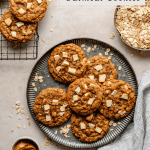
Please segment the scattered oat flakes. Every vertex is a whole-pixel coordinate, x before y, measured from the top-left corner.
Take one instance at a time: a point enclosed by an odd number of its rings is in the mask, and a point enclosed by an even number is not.
[[[15,129],[11,129],[11,132],[15,131],[13,130]]]
[[[50,16],[53,17],[53,14]]]
[[[131,57],[134,57],[135,55],[136,54],[131,54]]]
[[[113,39],[115,36],[114,32],[111,32],[111,34],[109,34],[110,39]]]
[[[35,83],[32,83],[32,86],[35,86]]]
[[[21,108],[22,109],[24,109],[23,105]]]
[[[38,77],[37,72],[34,79],[34,81],[38,81]]]
[[[41,79],[38,81],[42,83],[43,81],[43,79]]]
[[[82,44],[81,47],[84,48],[85,46],[85,44]]]
[[[109,123],[109,126],[112,126],[114,122],[112,119]]]
[[[118,70],[121,70],[123,68],[120,66],[119,65]]]
[[[13,103],[13,109],[15,107]]]
[[[20,101],[16,101],[16,105],[19,106],[20,106]]]
[[[111,54],[108,58],[110,60],[112,58]]]
[[[30,120],[28,119],[30,119],[29,115],[26,115],[26,119]]]
[[[116,123],[119,124],[121,124],[121,122]]]
[[[97,47],[97,45],[94,45],[95,50]]]
[[[21,110],[19,108],[17,111],[17,114],[21,112]]]
[[[110,131],[113,131],[115,129],[110,129]]]
[[[23,128],[26,129],[26,128],[25,124]]]
[[[92,48],[92,52],[93,51],[96,49]]]
[[[117,124],[115,123],[113,123],[113,126],[117,126]]]
[[[9,117],[12,118],[12,115],[9,114]]]
[[[16,110],[20,108],[20,106],[16,106]]]
[[[45,40],[46,39],[42,38],[42,41],[45,42]]]
[[[102,54],[103,53],[99,53],[100,57]]]
[[[53,29],[50,29],[50,32],[53,32]]]
[[[62,134],[63,133],[66,138],[71,137],[67,135],[69,133],[70,127],[72,125],[69,124],[63,127],[61,127],[60,133]]]
[[[24,114],[25,114],[24,110],[20,110],[21,113]]]
[[[57,134],[57,130],[56,129],[55,134]]]
[[[18,116],[18,120],[21,120],[21,118],[22,117]]]
[[[20,124],[18,122],[17,127],[20,128]]]
[[[35,87],[34,86],[34,91],[37,92],[37,88]]]
[[[29,127],[31,124],[31,122],[29,120],[28,123]]]
[[[49,78],[50,76],[51,75],[46,76]]]

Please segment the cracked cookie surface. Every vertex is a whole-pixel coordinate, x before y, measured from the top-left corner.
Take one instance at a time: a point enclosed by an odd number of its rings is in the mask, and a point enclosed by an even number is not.
[[[10,5],[12,13],[20,20],[22,21],[31,22],[37,22],[41,20],[45,15],[47,8],[47,0],[10,0]]]
[[[99,108],[101,114],[102,113],[105,117],[119,119],[124,117],[128,115],[131,111],[133,108],[135,104],[135,101],[136,99],[134,90],[131,85],[123,81],[119,80],[112,80],[105,82],[101,88],[103,92],[102,102]]]
[[[115,68],[115,65],[108,59],[102,55],[96,55],[98,56],[94,56],[88,59],[87,63],[88,65],[87,70],[84,76],[85,78],[89,78],[97,82],[100,86],[106,81],[113,79],[117,79],[118,74]]]
[[[1,19],[0,24],[0,30],[2,34],[5,38],[8,41],[14,43],[23,43],[31,39],[33,36],[34,35],[37,24],[38,23],[34,23],[22,22],[15,17],[11,12],[10,9],[6,11],[5,11]]]
[[[71,110],[69,107],[66,95],[66,93],[63,89],[55,88],[49,88],[40,92],[38,96],[36,98],[33,107],[34,112],[37,119],[44,124],[48,126],[58,126],[64,123],[70,118],[71,114]]]
[[[61,45],[55,48],[51,53],[50,57],[48,61],[49,70],[52,75],[53,76],[55,80],[65,83],[73,82],[74,81],[79,78],[80,78],[84,75],[87,68],[87,59],[84,53],[80,47],[76,45],[71,43],[72,44]]]
[[[88,116],[84,117],[74,114],[72,114],[71,119],[71,125],[72,133],[82,141],[85,142],[92,143],[90,142],[95,142],[100,139],[104,137],[104,135],[108,132],[109,128],[109,120],[104,117],[105,116],[98,114],[100,113],[95,113]]]
[[[67,98],[69,102],[69,105],[72,110],[78,114],[83,115],[87,115],[91,114],[95,111],[96,111],[99,106],[100,106],[101,102],[102,94],[100,86],[97,83],[90,79],[86,78],[82,78],[78,79],[69,85],[67,92]]]

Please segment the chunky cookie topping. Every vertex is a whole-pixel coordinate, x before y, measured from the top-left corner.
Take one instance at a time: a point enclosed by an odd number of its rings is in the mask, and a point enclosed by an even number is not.
[[[115,65],[108,59],[102,55],[96,55],[98,56],[94,56],[89,59],[88,58],[88,63],[87,63],[88,65],[87,70],[84,76],[84,77],[89,78],[97,82],[100,86],[106,81],[113,79],[117,79],[118,74],[115,68]]]
[[[108,132],[109,128],[109,120],[108,120],[103,116],[98,113],[95,113],[92,117],[91,119],[91,115],[86,117],[87,118],[74,114],[71,116],[71,126],[72,132],[75,136],[79,138],[79,140],[90,143],[93,142],[94,142],[100,139],[101,138]]]
[[[66,92],[64,90],[56,88],[48,88],[39,93],[39,94],[36,98],[33,107],[33,109],[35,113],[37,119],[44,124],[50,126],[58,126],[62,124],[68,120],[71,114],[71,111],[68,105],[67,99],[66,96]]]
[[[74,44],[67,44],[65,45],[61,45],[55,48],[52,52],[50,57],[48,61],[49,66],[49,70],[52,75],[53,76],[55,80],[66,83],[68,82],[72,82],[81,77],[84,75],[87,68],[87,60],[85,55],[84,54],[84,53],[80,47]]]
[[[83,115],[88,115],[93,113],[100,105],[101,104],[102,92],[99,86],[96,82],[90,79],[86,78],[82,78],[78,79],[69,85],[67,93],[67,98],[69,102],[70,108],[78,114]]]
[[[102,103],[99,108],[101,114],[102,113],[105,117],[118,119],[126,116],[130,113],[133,108],[135,104],[135,98],[136,100],[134,89],[127,83],[123,81],[119,80],[111,80],[109,81],[104,83],[102,87],[101,87],[103,92]]]

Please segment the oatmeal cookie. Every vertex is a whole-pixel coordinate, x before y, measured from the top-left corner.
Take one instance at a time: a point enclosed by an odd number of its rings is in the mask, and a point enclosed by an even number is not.
[[[36,98],[33,107],[34,112],[37,119],[44,124],[48,126],[58,126],[62,124],[67,121],[70,117],[71,115],[71,111],[69,107],[66,95],[66,93],[63,89],[55,88],[49,88],[40,92],[38,96]]]
[[[101,114],[102,113],[105,117],[119,119],[126,116],[130,113],[133,108],[135,104],[135,100],[136,100],[134,89],[133,90],[132,86],[125,82],[120,80],[112,80],[105,82],[102,87],[101,86],[103,92],[102,103],[99,108]]]
[[[70,108],[75,112],[78,114],[83,115],[87,115],[91,114],[98,109],[101,103],[102,93],[99,85],[94,81],[90,79],[86,78],[81,78],[79,79],[78,79],[69,85],[67,92],[67,98],[69,102]]]
[[[51,53],[50,57],[48,61],[49,70],[52,75],[53,76],[55,80],[66,83],[75,81],[77,79],[83,76],[87,68],[87,59],[84,53],[80,47],[74,44],[67,44],[65,45],[61,45],[55,48]]]
[[[10,5],[12,13],[20,20],[22,21],[31,22],[37,22],[41,20],[45,15],[47,8],[47,0],[10,0]]]
[[[14,16],[11,12],[10,9],[6,11],[5,11],[1,19],[0,24],[0,30],[2,34],[5,38],[8,41],[14,43],[23,43],[27,41],[32,38],[35,32],[35,31],[37,24],[38,23],[32,23],[22,22],[16,18]]]
[[[104,137],[104,135],[108,132],[109,128],[109,120],[104,117],[105,116],[98,114],[100,113],[97,113],[93,114],[89,115],[91,116],[84,117],[74,114],[72,114],[71,119],[71,125],[72,133],[82,141],[85,142],[92,143],[90,142],[95,142],[100,139]]]
[[[108,59],[102,55],[96,55],[98,56],[94,56],[88,59],[87,63],[88,65],[87,70],[84,76],[85,78],[89,78],[96,81],[100,86],[106,81],[112,79],[117,79],[118,74],[115,68],[115,65]]]

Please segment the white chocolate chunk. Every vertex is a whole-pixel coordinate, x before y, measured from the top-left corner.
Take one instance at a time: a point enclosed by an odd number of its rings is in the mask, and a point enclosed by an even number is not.
[[[78,59],[78,55],[76,54],[74,55],[73,56],[73,61],[77,61]]]
[[[68,72],[75,74],[76,73],[76,69],[69,67]]]
[[[115,90],[110,94],[114,96],[119,92],[116,90]]]
[[[80,87],[77,87],[75,90],[76,93],[79,94],[81,90]]]
[[[68,57],[68,53],[66,52],[62,52],[62,56],[64,57]]]
[[[128,94],[125,94],[125,93],[120,97],[126,100],[128,100]]]
[[[44,104],[44,110],[49,110],[50,109],[50,105],[46,104],[45,106]]]
[[[28,2],[27,5],[28,10],[31,6],[33,4]]]
[[[90,129],[94,129],[95,125],[91,123],[89,123],[89,127]]]
[[[46,116],[46,120],[47,122],[51,120],[51,116],[47,115]]]
[[[72,102],[79,100],[78,99],[78,95],[74,95],[73,97],[73,101]]]
[[[111,107],[112,103],[112,100],[106,100],[106,105],[107,107]]]
[[[92,119],[94,115],[92,114],[90,115],[91,119]]]
[[[57,72],[59,72],[61,68],[61,66],[57,66],[56,69]]]
[[[20,8],[18,12],[21,14],[24,14],[26,11],[24,9]]]
[[[88,85],[84,84],[85,90],[87,90],[87,86]]]
[[[59,101],[57,100],[53,100],[52,103],[54,105],[58,105],[59,103]]]
[[[101,74],[103,75],[99,75],[99,82],[105,82],[106,76],[106,74]]]
[[[88,100],[88,104],[92,105],[93,102],[95,98],[91,98]]]
[[[119,111],[117,112],[121,115],[123,115],[127,112],[125,111]]]
[[[108,80],[107,84],[111,84],[110,80],[109,82]]]
[[[60,111],[65,111],[65,108],[69,105],[67,104],[68,105],[63,105],[60,107]]]
[[[22,22],[18,22],[16,23],[17,27],[20,27],[24,25],[24,23]]]
[[[60,57],[59,55],[55,55],[54,58],[56,62]]]
[[[59,113],[61,117],[62,116],[64,115],[64,112],[61,112]]]
[[[7,26],[10,26],[12,22],[13,21],[9,18],[5,19],[5,22]]]
[[[103,68],[101,64],[94,67],[97,71],[99,71],[103,69]]]
[[[90,93],[85,93],[87,94],[83,94],[86,96]]]
[[[62,63],[62,65],[69,65],[69,61],[68,63],[65,59]]]
[[[96,131],[99,133],[103,132],[102,131],[102,129],[98,127],[96,127]]]
[[[37,0],[39,4],[43,1],[41,0]]]
[[[93,80],[94,80],[94,75],[89,75],[88,77]]]
[[[16,32],[15,31],[11,31],[12,36],[15,37],[16,37]]]
[[[28,35],[32,33],[32,31],[28,31],[24,34],[27,35]]]
[[[81,122],[80,125],[81,130],[82,129],[86,129],[86,127],[85,123]]]

